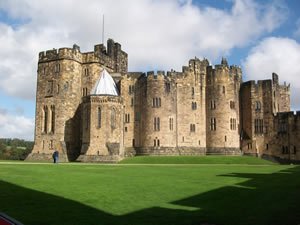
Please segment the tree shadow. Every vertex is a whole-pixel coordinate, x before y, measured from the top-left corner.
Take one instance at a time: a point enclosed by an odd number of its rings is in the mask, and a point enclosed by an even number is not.
[[[300,224],[300,167],[294,167],[271,174],[260,174],[238,173],[222,175],[225,176],[247,178],[248,180],[237,185],[224,187],[204,193],[169,203],[170,207],[166,208],[160,207],[155,207],[144,209],[123,215],[113,215],[108,213],[72,200],[18,186],[4,181],[0,181],[0,211],[1,211],[27,225],[39,225],[62,224],[71,225],[82,224],[86,225],[99,224],[103,225],[114,224],[128,224],[132,225],[161,224],[186,225],[208,224],[229,225],[247,224],[256,225],[296,225]]]

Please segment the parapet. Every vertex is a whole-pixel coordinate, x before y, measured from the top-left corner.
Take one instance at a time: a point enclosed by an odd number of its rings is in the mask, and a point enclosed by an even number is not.
[[[44,61],[49,61],[61,59],[73,59],[79,61],[81,61],[81,58],[80,47],[74,43],[73,48],[60,48],[57,50],[58,49],[47,50],[45,54],[45,52],[40,52],[39,55],[39,62]]]
[[[156,75],[154,72],[155,71],[148,71],[147,74],[147,78],[148,80],[151,79],[149,80],[154,79],[161,79],[159,80],[164,79],[166,78],[165,73],[165,71],[159,70],[158,70]]]
[[[81,53],[78,45],[74,44],[72,48],[64,48],[48,50],[46,52],[39,52],[39,62],[44,62],[57,60],[62,59],[69,59],[77,61],[80,63],[99,62],[103,65],[112,69],[116,72],[127,72],[128,56],[125,52],[121,50],[121,46],[119,43],[115,43],[111,38],[107,42],[108,47],[107,50],[103,44],[95,45],[93,52]]]

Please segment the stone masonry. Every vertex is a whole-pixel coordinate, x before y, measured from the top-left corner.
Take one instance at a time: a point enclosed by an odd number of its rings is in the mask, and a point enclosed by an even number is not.
[[[35,146],[27,160],[51,160],[54,151],[60,151],[60,161],[82,161],[113,162],[136,155],[202,155],[207,154],[238,155],[245,154],[269,158],[296,161],[300,160],[298,139],[299,113],[290,112],[290,86],[278,84],[278,75],[273,74],[272,80],[242,82],[242,70],[237,66],[229,66],[224,57],[219,65],[211,66],[207,59],[191,59],[181,72],[171,71],[166,73],[162,71],[144,73],[127,71],[128,57],[119,44],[109,38],[107,48],[103,45],[95,45],[93,52],[81,53],[79,47],[55,49],[39,53],[36,104],[35,135]],[[104,68],[111,74],[119,90],[120,96],[98,95],[89,95]]]

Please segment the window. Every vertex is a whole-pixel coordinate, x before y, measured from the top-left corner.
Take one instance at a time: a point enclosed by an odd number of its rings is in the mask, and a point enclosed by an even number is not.
[[[230,107],[231,109],[235,109],[235,102],[234,101],[230,101]]]
[[[236,119],[232,118],[230,120],[230,129],[232,130],[236,130]]]
[[[115,129],[115,121],[116,119],[115,110],[116,109],[112,108],[111,115],[111,128],[114,129]]]
[[[58,83],[57,85],[57,94],[59,94],[60,89],[60,85]]]
[[[153,107],[159,108],[160,106],[161,108],[161,98],[156,97],[154,98],[153,99]]]
[[[190,132],[195,132],[195,124],[190,124]]]
[[[60,72],[60,64],[56,64],[55,67],[55,71],[56,73]]]
[[[297,152],[296,146],[294,146],[294,154],[298,153]]]
[[[168,82],[164,84],[166,85],[165,88],[166,92],[169,93],[170,91],[170,83],[169,84]]]
[[[256,134],[263,134],[263,120],[261,119],[255,119],[254,123],[255,127],[254,132]]]
[[[154,140],[154,147],[159,147],[160,145],[160,141],[161,140],[157,139],[157,136]]]
[[[129,114],[125,114],[125,123],[130,123],[130,114],[128,113]]]
[[[86,130],[88,130],[89,124],[89,118],[90,120],[89,114],[89,110],[90,109],[86,108]]]
[[[169,128],[172,132],[173,128],[173,118],[169,118]]]
[[[255,105],[255,109],[256,111],[260,111],[261,109],[261,103],[258,101],[256,101]]]
[[[197,103],[196,102],[192,102],[192,110],[196,110],[197,108]]]
[[[52,150],[54,145],[53,144],[53,140],[50,140],[49,149],[51,149]]]
[[[210,122],[211,127],[210,125],[211,131],[215,131],[216,129],[216,118],[211,118],[211,124]]]
[[[132,139],[132,146],[135,147],[135,139]]]
[[[225,86],[223,86],[222,89],[222,93],[225,94]]]
[[[54,133],[55,127],[55,106],[52,105],[51,108],[51,132]]]
[[[89,74],[89,70],[90,69],[86,68],[84,70],[84,76],[88,76]]]
[[[192,87],[192,95],[193,97],[195,93],[194,92],[194,87]]]
[[[129,85],[129,94],[135,93],[134,92],[134,85]]]
[[[270,149],[269,148],[268,144],[266,144],[266,150]]]
[[[127,127],[125,127],[125,132],[127,132]]]
[[[216,104],[215,100],[211,100],[211,109],[216,109]]]
[[[160,129],[160,118],[159,117],[155,117],[154,120],[154,129],[155,131],[159,131]]]
[[[67,82],[65,82],[64,86],[64,90],[67,92],[68,91],[69,83]]]
[[[82,96],[87,96],[88,91],[87,88],[83,88],[82,91]]]
[[[227,142],[227,136],[225,136],[225,142]]]
[[[44,133],[47,133],[48,127],[47,129],[48,121],[48,107],[46,106],[44,106]]]
[[[131,98],[131,106],[134,106],[134,100],[135,99]]]
[[[53,89],[54,81],[52,80],[53,81],[48,81],[47,86],[47,94],[48,96],[53,95]]]
[[[100,128],[101,126],[101,107],[98,107],[98,111],[97,118],[98,118],[97,123],[97,127]]]
[[[282,146],[282,154],[289,154],[289,150],[288,146]]]

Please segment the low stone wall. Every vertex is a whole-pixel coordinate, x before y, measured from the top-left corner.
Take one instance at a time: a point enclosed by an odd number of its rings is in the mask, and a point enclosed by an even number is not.
[[[26,161],[53,161],[53,159],[52,154],[36,153],[30,153],[25,160]],[[59,162],[67,162],[69,161],[66,155],[61,153],[59,155]]]
[[[77,159],[76,161],[85,162],[91,162],[108,163],[115,163],[121,160],[122,158],[118,155],[80,155]]]
[[[164,155],[172,155],[176,156],[183,155],[242,155],[241,149],[237,148],[200,148],[186,147],[170,148],[162,147],[160,148],[137,148],[136,151],[136,155],[142,156],[143,154],[144,156],[151,155],[155,156]]]
[[[171,155],[169,156],[175,155],[173,156],[186,155],[205,155],[205,148],[193,148],[189,147],[187,148],[183,147],[177,148],[173,148],[162,147],[158,148],[137,148],[136,151],[137,152],[136,155],[143,156],[141,155],[148,156],[146,155],[161,156],[166,156]]]
[[[275,156],[273,156],[264,154],[260,157],[263,159],[277,163],[282,164],[300,164],[300,161],[298,160],[293,160],[285,159]]]
[[[238,148],[206,148],[206,155],[235,155],[239,156],[242,155],[242,151]]]

